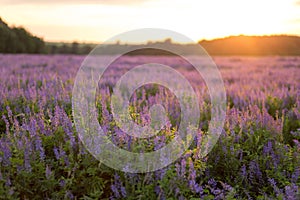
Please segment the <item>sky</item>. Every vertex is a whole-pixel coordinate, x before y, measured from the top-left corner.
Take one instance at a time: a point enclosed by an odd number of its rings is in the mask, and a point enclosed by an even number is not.
[[[144,28],[159,28],[168,29],[183,34],[195,41],[218,38],[233,35],[272,35],[277,34],[300,35],[300,0],[0,0],[0,17],[10,25],[19,26],[23,26],[33,34],[42,38],[47,41],[57,42],[62,41],[69,42],[73,41],[84,42],[102,42],[118,34],[135,29]],[[123,41],[126,42],[142,42],[148,38],[140,38],[141,41]]]

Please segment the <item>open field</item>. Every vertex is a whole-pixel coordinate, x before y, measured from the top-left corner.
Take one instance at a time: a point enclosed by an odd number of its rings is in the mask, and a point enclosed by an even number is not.
[[[203,158],[197,154],[202,137],[207,133],[211,104],[205,82],[197,77],[192,67],[174,57],[152,57],[155,61],[174,67],[190,81],[199,98],[200,118],[198,134],[188,151],[174,163],[163,169],[152,173],[140,174],[125,173],[108,168],[92,156],[84,147],[78,138],[72,115],[72,90],[76,74],[85,56],[59,55],[0,55],[0,199],[178,199],[287,199],[291,200],[300,199],[300,57],[214,57],[223,78],[227,96],[227,111],[226,120],[221,136],[211,152]],[[96,97],[96,107],[99,111],[98,120],[116,145],[129,151],[138,152],[151,151],[159,149],[171,141],[180,122],[180,110],[178,102],[172,93],[157,85],[141,87],[131,99],[131,115],[136,124],[148,124],[149,106],[156,102],[162,102],[168,115],[168,125],[151,140],[138,140],[127,135],[119,129],[112,116],[109,101],[112,86],[128,68],[141,64],[146,57],[142,56],[125,57],[111,69],[107,71],[107,78],[100,82]],[[159,157],[157,162],[163,162]]]

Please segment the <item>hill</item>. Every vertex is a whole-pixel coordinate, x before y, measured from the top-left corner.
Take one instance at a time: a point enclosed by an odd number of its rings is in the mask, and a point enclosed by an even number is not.
[[[43,40],[42,39],[35,36],[34,36],[23,28],[21,27],[9,27],[0,17],[0,53],[44,53],[46,52],[45,48],[45,44]]]
[[[208,41],[204,40],[198,43],[203,46],[211,55],[255,55],[259,56],[268,55],[300,55],[300,37],[296,36],[278,35],[272,36],[232,36],[225,38]]]
[[[277,55],[281,56],[296,55],[300,55],[300,36],[275,35],[273,36],[232,36],[224,38],[211,40],[210,41],[204,40],[197,42],[211,55],[219,55],[230,56],[234,55],[259,56],[264,56]],[[146,49],[135,51],[128,55],[171,55],[170,53],[155,49],[152,49],[153,47],[156,48],[168,47],[168,49],[177,49],[181,55],[198,55],[197,48],[197,44],[182,44],[174,43],[169,39],[164,40],[166,41],[160,42],[151,42],[151,48],[151,49]],[[97,49],[97,53],[102,54],[117,54],[125,50],[128,50],[136,48],[147,48],[148,44],[134,45],[128,45],[116,43],[117,44],[110,44]]]

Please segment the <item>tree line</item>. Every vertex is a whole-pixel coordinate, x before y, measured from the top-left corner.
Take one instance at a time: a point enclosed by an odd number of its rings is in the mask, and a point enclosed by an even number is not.
[[[22,27],[16,28],[18,27],[9,27],[0,17],[0,52],[3,53],[46,53],[45,48],[45,44],[43,40],[39,38],[32,35],[23,28]]]
[[[197,42],[211,55],[251,55],[255,56],[274,55],[300,55],[300,37],[298,36],[279,35],[269,36],[242,36],[232,36],[224,38],[211,40],[210,41],[204,40]],[[84,44],[76,42],[70,43],[54,43],[46,42],[41,38],[34,36],[22,27],[10,27],[0,18],[0,53],[23,53],[46,54],[88,54],[97,45],[93,44]],[[174,43],[169,38],[163,41],[150,42],[146,44],[135,45],[131,44],[121,44],[117,42],[114,44],[110,44],[97,48],[97,53],[105,55],[117,54],[125,50],[139,48],[144,48],[143,50],[131,52],[127,55],[175,55],[171,53],[151,48],[146,49],[149,43],[153,47],[161,48],[168,47],[171,49],[175,48],[180,51],[181,55],[198,55],[197,49],[198,50],[197,44],[184,44]]]
[[[77,42],[74,42],[70,43],[46,43],[46,50],[48,54],[78,54],[80,55],[89,54],[92,49],[97,45],[93,44],[82,44]]]
[[[40,54],[87,54],[93,49],[94,45],[84,44],[79,44],[78,42],[68,43],[47,43],[41,38],[34,36],[23,27],[11,27],[0,18],[0,53],[17,53]]]

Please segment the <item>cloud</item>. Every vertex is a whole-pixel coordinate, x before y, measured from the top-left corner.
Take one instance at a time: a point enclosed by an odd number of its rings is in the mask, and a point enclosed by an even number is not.
[[[33,4],[38,5],[45,4],[49,4],[53,5],[58,4],[58,5],[65,4],[63,5],[90,4],[94,4],[113,5],[127,5],[140,4],[150,0],[75,0],[69,1],[71,0],[46,0],[40,1],[42,0],[2,0],[0,4],[5,5],[16,5]]]

